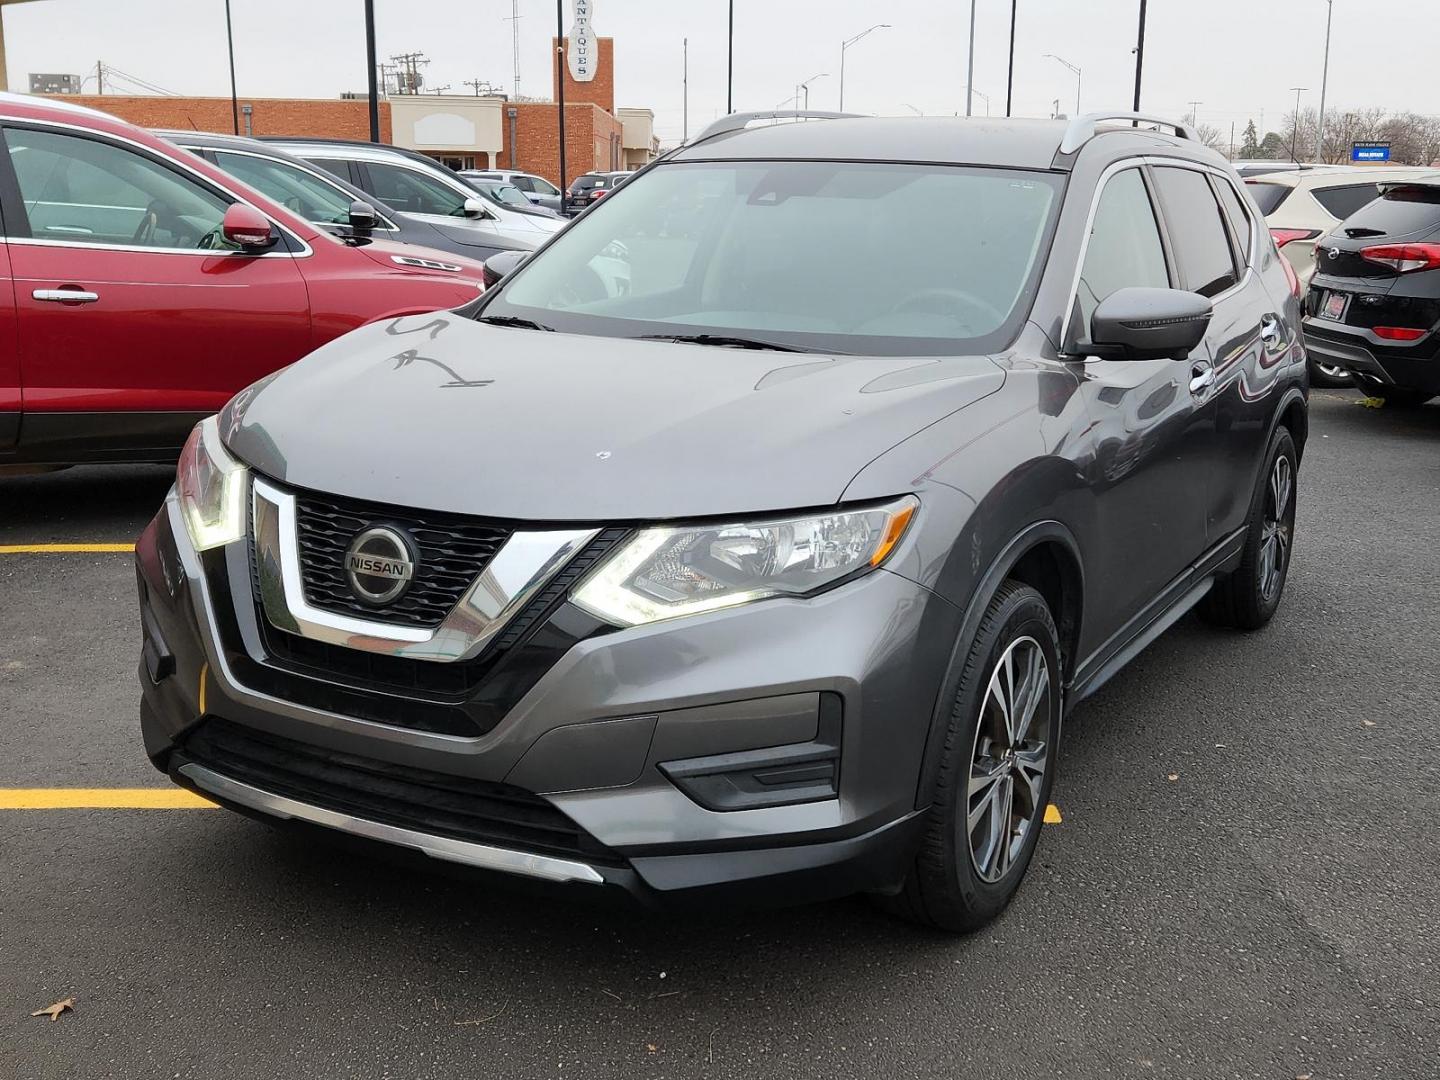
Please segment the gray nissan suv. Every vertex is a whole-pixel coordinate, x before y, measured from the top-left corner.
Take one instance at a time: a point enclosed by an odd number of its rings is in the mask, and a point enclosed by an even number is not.
[[[1276,612],[1289,565],[1308,394],[1295,283],[1234,173],[1185,126],[1125,113],[1052,121],[732,115],[643,171],[463,310],[394,319],[354,331],[246,390],[193,431],[169,497],[138,543],[145,750],[179,784],[263,820],[359,838],[361,846],[593,896],[621,889],[644,901],[789,902],[864,891],[920,922],[963,932],[994,918],[1017,888],[1036,847],[1055,780],[1064,716],[1192,607],[1215,625],[1254,631]]]

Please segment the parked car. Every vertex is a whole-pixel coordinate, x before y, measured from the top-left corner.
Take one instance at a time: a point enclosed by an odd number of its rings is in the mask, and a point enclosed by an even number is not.
[[[453,171],[422,154],[391,146],[342,140],[304,140],[287,137],[266,137],[263,141],[281,146],[294,154],[353,183],[392,210],[420,216],[458,234],[470,230],[497,235],[507,240],[539,246],[564,223],[550,217],[518,212],[483,199]]]
[[[1440,173],[1383,182],[1379,198],[1364,205],[1316,241],[1316,263],[1305,305],[1305,335],[1312,354],[1352,374],[1361,390],[1397,406],[1417,406],[1440,393],[1440,231]]]
[[[276,145],[241,136],[185,131],[155,132],[176,145],[195,153],[308,221],[352,242],[379,238],[402,243],[418,244],[480,260],[508,251],[530,252],[537,245],[531,240],[509,239],[486,231],[434,221],[430,217],[376,209],[376,197],[332,173],[290,153]]]
[[[628,179],[631,174],[626,172],[593,172],[580,175],[572,182],[564,201],[564,213],[568,216],[576,216]]]
[[[1304,289],[1314,271],[1314,246],[1317,237],[1378,196],[1380,185],[1387,180],[1423,175],[1427,170],[1404,167],[1366,166],[1335,166],[1327,168],[1280,172],[1246,180],[1248,190],[1260,208],[1275,241],[1294,268]],[[1312,350],[1310,369],[1312,385],[1322,387],[1350,386],[1350,377],[1344,369],[1323,360]]]
[[[1314,163],[1305,163],[1267,159],[1238,159],[1231,162],[1232,167],[1242,178],[1283,172],[1318,171],[1325,171],[1342,166]]]
[[[507,182],[466,175],[462,172],[457,174],[471,187],[489,201],[493,202],[508,210],[554,219],[560,217],[558,213],[530,202],[520,190]]]
[[[561,214],[563,192],[549,181],[537,175],[521,172],[502,170],[461,170],[459,174],[469,179],[480,179],[506,181],[518,189],[534,204]]]
[[[0,267],[14,301],[0,310],[10,344],[0,352],[0,466],[107,461],[172,461],[197,418],[213,413],[240,389],[367,320],[457,306],[478,295],[482,265],[415,246],[376,241],[363,247],[349,246],[199,158],[106,114],[66,102],[0,95],[4,153],[0,153],[0,209],[6,235]]]
[[[440,859],[590,892],[612,886],[647,900],[790,901],[867,890],[921,923],[968,931],[995,917],[1017,888],[1038,842],[1059,759],[1064,709],[1086,698],[1190,608],[1225,627],[1263,627],[1279,605],[1290,559],[1298,465],[1308,424],[1296,283],[1226,162],[1177,124],[1177,136],[1134,129],[1129,114],[1056,121],[842,118],[748,129],[761,115],[729,115],[591,210],[464,310],[361,329],[241,396],[192,435],[174,491],[139,541],[144,745],[153,762],[182,785],[261,817],[334,829]],[[628,259],[627,291],[597,295],[595,261]]]

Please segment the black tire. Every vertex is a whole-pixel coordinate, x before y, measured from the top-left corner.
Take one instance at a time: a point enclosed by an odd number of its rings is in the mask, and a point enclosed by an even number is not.
[[[1268,623],[1279,606],[1288,572],[1293,544],[1297,489],[1298,462],[1293,437],[1283,425],[1275,433],[1251,504],[1242,559],[1238,567],[1215,584],[1198,605],[1199,615],[1214,625],[1249,630],[1259,629]],[[1275,510],[1275,499],[1277,470],[1288,470],[1289,482],[1285,506]]]
[[[988,606],[965,661],[948,724],[937,781],[919,849],[900,894],[879,899],[888,910],[925,925],[952,932],[969,932],[984,926],[1001,912],[1020,884],[1037,843],[1057,768],[1062,708],[1058,632],[1045,599],[1032,587],[1007,579]],[[1004,718],[991,694],[991,679],[1006,656],[1024,668],[1021,686],[1043,687],[1028,710],[1033,718],[1016,746],[1001,750],[997,739],[1008,736]],[[976,836],[983,831],[990,844],[983,853],[973,852]],[[1011,696],[1023,705],[1031,699],[1012,683]],[[1029,662],[1037,655],[1044,660],[1038,676]],[[971,829],[972,807],[981,814]],[[996,809],[1003,801],[1009,805],[1002,815]],[[1034,764],[1043,760],[1037,779]],[[972,793],[972,782],[983,786]]]
[[[1356,376],[1356,386],[1368,396],[1383,399],[1387,407],[1399,409],[1418,408],[1430,400],[1434,395],[1419,390],[1382,383],[1377,380],[1362,376]]]
[[[1313,388],[1328,389],[1347,388],[1355,385],[1355,380],[1350,374],[1342,369],[1333,368],[1329,371],[1325,370],[1312,356],[1308,361],[1310,383]]]

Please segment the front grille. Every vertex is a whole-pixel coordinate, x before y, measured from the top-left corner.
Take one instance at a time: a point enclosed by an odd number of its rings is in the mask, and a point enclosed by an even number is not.
[[[509,529],[499,523],[458,515],[398,508],[331,495],[296,491],[296,527],[302,585],[306,600],[317,608],[341,614],[423,628],[438,627],[511,534]],[[381,606],[364,603],[351,591],[344,566],[345,553],[355,537],[366,529],[383,524],[400,529],[414,541],[417,557],[414,577],[408,590],[394,602]]]
[[[576,859],[593,864],[619,865],[624,861],[544,798],[512,785],[449,775],[331,750],[250,729],[212,716],[190,733],[182,748],[182,756],[227,777],[271,793],[368,820],[430,834],[528,852]]]

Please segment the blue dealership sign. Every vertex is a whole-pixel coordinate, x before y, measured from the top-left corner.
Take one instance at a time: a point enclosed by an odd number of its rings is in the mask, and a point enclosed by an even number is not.
[[[1386,162],[1390,161],[1391,146],[1390,142],[1366,141],[1357,141],[1352,144],[1351,159],[1355,162]]]

